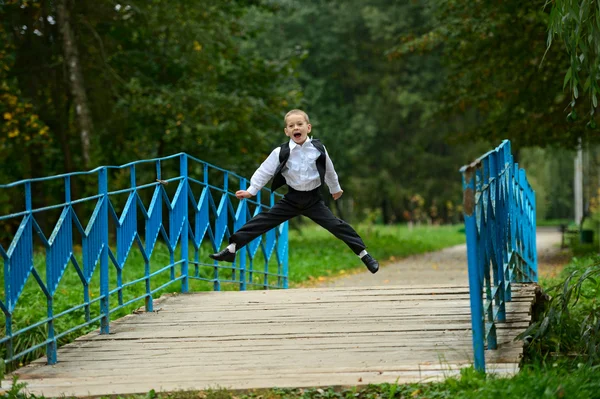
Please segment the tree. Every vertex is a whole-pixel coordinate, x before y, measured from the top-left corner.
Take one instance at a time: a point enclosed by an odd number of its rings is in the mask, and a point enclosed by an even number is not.
[[[408,38],[394,50],[399,54],[442,50],[444,57],[442,63],[445,73],[445,83],[437,116],[450,120],[467,115],[472,120],[462,129],[456,129],[457,138],[465,140],[483,138],[498,142],[502,139],[510,138],[516,148],[524,146],[560,146],[574,149],[582,137],[591,141],[599,138],[585,129],[585,121],[568,119],[563,111],[571,106],[571,100],[562,92],[563,74],[568,66],[568,60],[565,53],[556,48],[547,49],[546,41],[549,16],[544,9],[545,0],[538,0],[524,3],[516,0],[497,2],[482,0],[476,2],[464,0],[440,0],[432,4],[435,28],[425,34]]]
[[[46,175],[86,168],[88,155],[92,165],[121,163],[183,151],[245,174],[250,173],[273,142],[268,142],[275,127],[279,132],[286,101],[299,95],[288,90],[294,59],[280,60],[258,54],[248,43],[260,27],[250,29],[240,22],[250,8],[268,19],[274,10],[255,1],[228,1],[206,0],[200,8],[196,1],[130,1],[121,4],[107,1],[69,3],[65,0],[31,0],[26,2],[6,1],[2,8],[2,23],[11,46],[8,56],[14,64],[6,75],[43,124],[48,126],[49,148],[44,162],[31,169],[36,174]],[[5,176],[9,180],[33,176],[28,171]],[[253,153],[248,146],[256,143],[261,147]]]

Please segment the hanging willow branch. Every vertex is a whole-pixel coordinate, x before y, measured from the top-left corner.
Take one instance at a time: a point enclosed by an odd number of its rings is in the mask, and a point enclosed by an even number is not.
[[[598,96],[600,89],[598,82],[600,74],[600,0],[548,0],[545,6],[552,5],[548,25],[548,31],[547,48],[549,49],[555,37],[559,38],[565,45],[570,58],[570,66],[565,74],[563,89],[569,86],[571,94],[571,109],[566,119],[573,121],[578,117],[574,108],[581,94],[590,99],[590,120],[587,126],[591,128],[596,128],[594,114],[598,106]]]

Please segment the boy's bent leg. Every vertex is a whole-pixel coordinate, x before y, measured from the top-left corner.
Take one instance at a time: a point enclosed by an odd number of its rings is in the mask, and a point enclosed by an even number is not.
[[[236,244],[236,249],[242,248],[244,246],[254,239],[282,223],[300,214],[300,211],[292,205],[284,198],[278,202],[268,211],[259,213],[245,224],[230,237],[229,242]]]
[[[315,204],[302,212],[303,215],[308,217],[326,229],[339,239],[345,242],[352,250],[356,254],[358,255],[367,248],[363,241],[356,231],[346,222],[336,217],[321,199]]]
[[[273,228],[299,214],[299,210],[292,205],[284,198],[277,203],[269,210],[265,212],[261,212],[246,223],[229,238],[229,244],[235,244],[235,250],[240,249],[259,236],[265,233]],[[208,257],[220,261],[224,261],[233,262],[235,258],[235,251],[231,251],[227,248]]]
[[[309,208],[303,211],[303,215],[307,216],[330,232],[339,239],[345,242],[352,250],[357,255],[358,255],[371,273],[376,273],[379,269],[379,263],[368,253],[361,257],[361,253],[366,249],[366,245],[358,234],[349,224],[335,216],[322,200]]]

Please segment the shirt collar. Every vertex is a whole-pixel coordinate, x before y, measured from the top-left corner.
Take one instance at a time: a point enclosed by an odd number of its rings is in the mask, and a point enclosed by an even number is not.
[[[290,138],[289,142],[289,146],[290,150],[292,150],[297,147],[300,147],[300,145],[294,142],[293,139]],[[310,143],[312,140],[310,136],[307,136],[305,143]]]

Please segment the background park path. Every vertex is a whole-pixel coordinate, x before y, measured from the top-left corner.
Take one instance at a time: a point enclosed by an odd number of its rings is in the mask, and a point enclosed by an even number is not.
[[[367,286],[441,284],[468,284],[466,249],[466,243],[434,252],[411,256],[396,261],[392,260],[383,261],[380,270],[374,275],[365,270],[357,273],[331,278],[311,284],[311,286],[324,287],[356,287]],[[561,233],[557,227],[538,227],[537,234],[538,268],[541,277],[554,277],[569,260],[569,253],[561,248]]]

